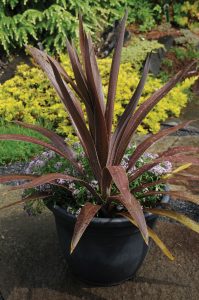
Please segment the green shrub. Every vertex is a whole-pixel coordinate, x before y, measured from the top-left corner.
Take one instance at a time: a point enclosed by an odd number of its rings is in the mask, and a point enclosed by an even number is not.
[[[31,67],[25,64],[18,66],[16,74],[13,78],[0,85],[0,117],[8,121],[15,120],[21,120],[28,123],[37,123],[38,121],[45,126],[50,126],[55,127],[56,131],[68,137],[68,139],[74,141],[76,140],[68,119],[62,105],[59,100],[42,71],[35,67]],[[156,132],[160,129],[160,123],[170,116],[174,116],[178,117],[182,108],[186,106],[188,99],[187,91],[196,78],[192,77],[175,87],[148,115],[145,119],[142,125],[139,126],[138,130],[142,135],[149,131]],[[122,63],[120,69],[118,85],[116,96],[115,109],[115,123],[123,111],[138,83],[139,79],[139,73],[133,68],[131,63]],[[162,86],[162,80],[149,76],[142,96],[140,102],[141,103],[147,99],[151,93]],[[108,82],[109,78],[108,76],[111,64],[111,59],[107,58],[98,61],[103,83],[105,95],[107,94]],[[62,61],[68,73],[72,76],[72,72],[69,66],[69,61],[67,56],[61,56]]]
[[[195,49],[189,45],[186,48],[182,47],[174,47],[170,50],[175,53],[177,59],[183,61],[187,59],[190,60],[195,59],[199,59],[199,51]]]
[[[45,0],[41,1],[35,0],[30,1],[26,0],[2,0],[0,3],[0,46],[8,53],[16,47],[20,48],[29,43],[34,44],[37,42],[41,42],[47,51],[52,51],[52,49],[59,53],[65,48],[65,38],[66,34],[70,38],[75,38],[77,35],[77,15],[80,10],[84,17],[84,22],[87,28],[93,33],[97,31],[102,31],[107,25],[112,24],[114,20],[121,18],[124,12],[125,7],[127,6],[129,10],[129,23],[135,22],[140,25],[140,29],[144,31],[151,28],[155,23],[153,15],[153,11],[150,3],[145,0],[141,2],[134,0],[108,0],[104,1],[96,0],[86,0],[82,1],[76,0]]]
[[[122,58],[121,56],[122,63],[124,63],[128,62],[132,63],[132,66],[138,70],[140,69],[143,64],[144,59],[145,60],[147,53],[148,53],[157,49],[163,47],[163,44],[158,43],[156,40],[150,41],[143,38],[133,37],[128,47],[124,47],[122,51]]]

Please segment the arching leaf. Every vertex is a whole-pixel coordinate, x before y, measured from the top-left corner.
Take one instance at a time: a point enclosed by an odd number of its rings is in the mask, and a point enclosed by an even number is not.
[[[99,205],[95,205],[91,203],[87,202],[81,209],[81,210],[77,218],[71,243],[71,253],[73,252],[83,234],[90,223],[98,211],[100,210],[101,206]]]

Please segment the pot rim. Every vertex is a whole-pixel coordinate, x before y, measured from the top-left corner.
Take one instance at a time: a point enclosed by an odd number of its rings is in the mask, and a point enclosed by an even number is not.
[[[129,220],[123,217],[109,218],[104,218],[94,217],[91,222],[90,225],[95,227],[99,227],[100,226],[105,225],[109,227],[126,226],[130,224],[128,223],[132,224]],[[66,209],[63,208],[57,205],[52,206],[48,205],[46,206],[56,215],[58,215],[64,219],[66,219],[67,218],[70,223],[75,223],[77,218],[77,216],[72,214],[72,213],[67,212]],[[145,213],[144,213],[146,220],[147,220],[155,218],[157,217],[151,213],[147,212]],[[163,195],[161,202],[162,204],[164,203],[168,203],[170,198],[169,195]],[[166,185],[165,189],[166,191],[170,189]]]

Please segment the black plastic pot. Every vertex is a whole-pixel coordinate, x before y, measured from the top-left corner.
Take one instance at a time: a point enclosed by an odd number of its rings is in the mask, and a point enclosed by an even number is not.
[[[141,265],[148,251],[148,247],[145,243],[139,231],[134,225],[124,218],[117,218],[113,219],[105,218],[94,218],[86,230],[73,253],[70,256],[70,247],[74,226],[77,218],[73,215],[68,213],[60,207],[54,206],[51,210],[53,211],[55,218],[58,236],[65,256],[71,272],[78,279],[89,284],[103,286],[115,285],[133,277],[138,269]],[[146,221],[149,226],[153,228],[157,219],[157,217],[151,214],[145,214]],[[167,196],[163,198],[163,202],[168,202]]]

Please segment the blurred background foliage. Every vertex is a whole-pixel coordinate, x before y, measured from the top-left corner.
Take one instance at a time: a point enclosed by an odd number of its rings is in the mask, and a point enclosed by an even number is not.
[[[22,48],[26,44],[37,44],[39,41],[47,51],[59,53],[65,49],[65,36],[75,39],[78,35],[77,28],[77,17],[79,10],[84,17],[84,23],[87,28],[96,39],[100,36],[96,33],[102,32],[107,26],[113,24],[114,20],[120,19],[124,12],[125,8],[128,8],[128,24],[134,23],[138,25],[141,32],[149,30],[166,18],[168,22],[173,22],[177,25],[198,29],[199,11],[199,1],[176,1],[166,0],[152,1],[144,0],[140,1],[134,0],[86,0],[82,1],[76,0],[7,0],[0,0],[0,50],[4,51],[8,53],[14,51],[15,48]]]
[[[131,39],[123,49],[115,107],[115,115],[114,122],[116,123],[134,91],[139,79],[142,66],[148,52],[155,51],[164,45],[157,42],[158,36],[149,41],[144,33],[158,27],[169,28],[173,26],[180,32],[180,36],[175,38],[175,43],[164,58],[162,62],[162,68],[157,78],[150,74],[143,94],[140,103],[144,101],[186,63],[199,58],[198,43],[195,33],[199,33],[199,0],[194,1],[174,0],[144,0],[140,1],[134,0],[41,0],[0,0],[0,59],[5,56],[8,60],[14,56],[20,56],[20,51],[27,44],[38,46],[38,42],[48,53],[55,55],[64,65],[68,73],[72,76],[69,60],[66,54],[66,36],[76,42],[78,35],[78,12],[82,13],[86,30],[90,32],[96,45],[99,44],[102,32],[113,25],[115,21],[122,18],[125,8],[128,8],[128,28],[133,27]],[[42,71],[35,66],[23,64],[17,66],[15,73],[11,73],[10,79],[0,84],[0,133],[17,133],[34,135],[33,131],[20,128],[11,122],[16,119],[29,123],[38,123],[48,128],[53,129],[68,139],[71,143],[76,141],[76,137],[60,101]],[[154,133],[159,130],[161,123],[170,117],[178,117],[191,98],[190,89],[197,77],[192,77],[187,79],[172,90],[152,111],[138,128],[139,134]],[[27,160],[43,150],[39,146],[18,142],[0,142],[0,164],[22,160]],[[107,87],[111,62],[111,58],[98,59],[99,66],[102,77],[105,95],[107,94]]]

